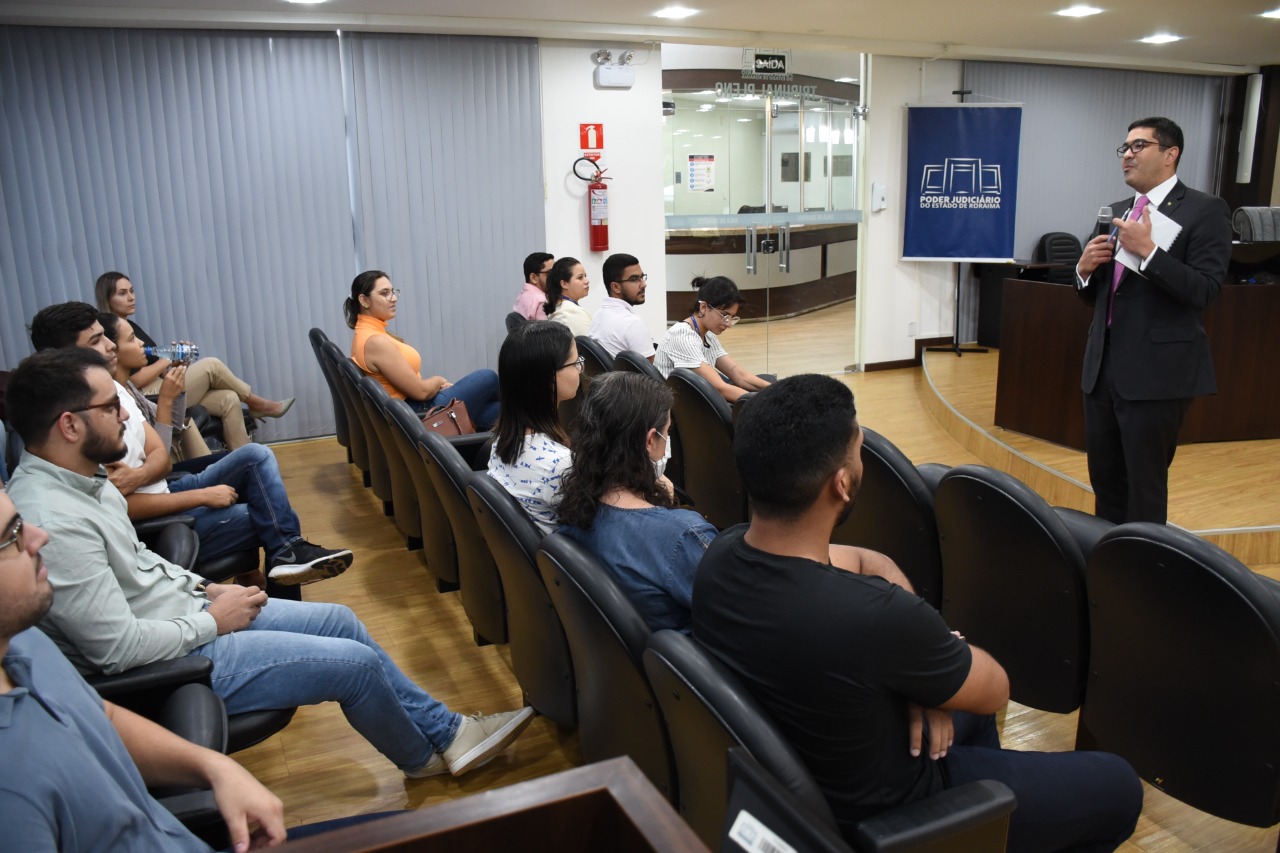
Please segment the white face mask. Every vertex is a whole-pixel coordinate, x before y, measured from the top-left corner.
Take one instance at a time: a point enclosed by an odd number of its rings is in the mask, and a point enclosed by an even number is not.
[[[664,475],[665,469],[668,462],[671,457],[671,441],[669,433],[663,442],[664,448],[662,459],[653,460],[655,474],[659,479]]]

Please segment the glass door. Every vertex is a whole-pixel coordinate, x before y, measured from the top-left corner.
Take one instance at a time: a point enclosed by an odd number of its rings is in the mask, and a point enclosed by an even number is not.
[[[690,284],[694,276],[726,275],[737,283],[745,299],[740,314],[745,320],[723,334],[723,344],[734,360],[753,372],[784,376],[804,372],[839,373],[856,362],[853,336],[857,225],[855,157],[857,136],[856,103],[824,96],[779,96],[768,93],[721,96],[709,89],[665,94],[668,147],[666,201],[668,220],[667,260],[668,320],[678,321],[695,300]]]

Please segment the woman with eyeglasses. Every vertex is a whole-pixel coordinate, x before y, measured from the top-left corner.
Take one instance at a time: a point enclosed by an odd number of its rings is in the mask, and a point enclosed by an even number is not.
[[[581,263],[575,258],[565,257],[557,260],[548,274],[547,279],[545,311],[549,319],[567,326],[575,336],[588,335],[593,317],[580,303],[588,294],[590,282]]]
[[[497,419],[499,411],[497,374],[488,368],[473,371],[454,383],[439,375],[426,378],[421,377],[422,358],[417,350],[387,330],[388,322],[395,318],[400,290],[393,287],[386,273],[379,270],[370,270],[357,275],[352,283],[350,296],[344,302],[343,309],[347,325],[355,331],[350,356],[361,370],[378,381],[391,397],[404,400],[417,412],[424,413],[435,407],[446,405],[454,398],[464,401],[469,416],[478,430],[489,430]]]
[[[185,381],[188,405],[204,407],[223,424],[223,438],[227,447],[233,450],[250,443],[241,407],[242,402],[248,405],[250,417],[259,418],[280,418],[287,413],[295,401],[293,397],[280,401],[271,400],[254,393],[250,385],[235,374],[219,358],[203,357],[187,365]],[[112,314],[127,322],[142,345],[155,347],[156,343],[132,318],[136,312],[136,293],[130,280],[124,273],[114,271],[101,274],[95,282],[95,299],[100,312]],[[145,355],[145,364],[132,372],[131,379],[144,395],[159,394],[166,371],[174,363],[169,360]]]
[[[594,378],[578,412],[571,432],[573,469],[562,479],[559,509],[560,531],[595,553],[653,631],[668,627],[688,634],[691,624],[692,587],[697,566],[718,531],[696,512],[677,508],[671,484],[662,473],[670,454],[668,436],[671,424],[672,391],[654,378],[617,370]]]
[[[583,363],[578,354],[573,334],[567,326],[549,321],[534,321],[518,327],[505,339],[499,354],[499,380],[501,409],[488,464],[488,474],[516,498],[543,533],[551,533],[556,527],[556,510],[562,478],[572,466],[568,435],[560,420],[558,406],[577,395]]]
[[[696,277],[691,284],[699,293],[687,319],[672,325],[658,344],[653,363],[665,378],[677,367],[691,369],[704,378],[730,403],[749,392],[762,389],[769,384],[768,380],[749,372],[737,365],[720,344],[718,336],[738,322],[738,312],[743,299],[737,285],[728,277],[718,276],[710,278]]]

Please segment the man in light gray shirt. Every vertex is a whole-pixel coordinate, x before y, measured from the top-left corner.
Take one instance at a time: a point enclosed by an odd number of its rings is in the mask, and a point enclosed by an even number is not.
[[[138,540],[129,521],[124,498],[104,474],[102,466],[123,457],[125,411],[102,356],[86,349],[42,351],[24,360],[11,375],[7,391],[8,413],[26,448],[11,481],[10,494],[21,513],[52,536],[46,548],[55,600],[40,626],[82,673],[118,673],[149,662],[197,653],[214,661],[212,685],[231,713],[337,701],[356,730],[411,778],[448,773],[458,775],[484,763],[517,737],[532,717],[532,708],[482,717],[461,717],[408,679],[346,606],[268,599],[259,588],[211,583],[147,550]]]

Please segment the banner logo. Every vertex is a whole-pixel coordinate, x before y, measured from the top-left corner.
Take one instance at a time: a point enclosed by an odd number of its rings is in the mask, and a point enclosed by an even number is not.
[[[998,164],[990,165],[984,164],[981,158],[948,157],[940,164],[927,164],[923,166],[920,190],[920,207],[925,208],[978,208],[999,209],[1001,205],[1002,177],[1002,167]]]

